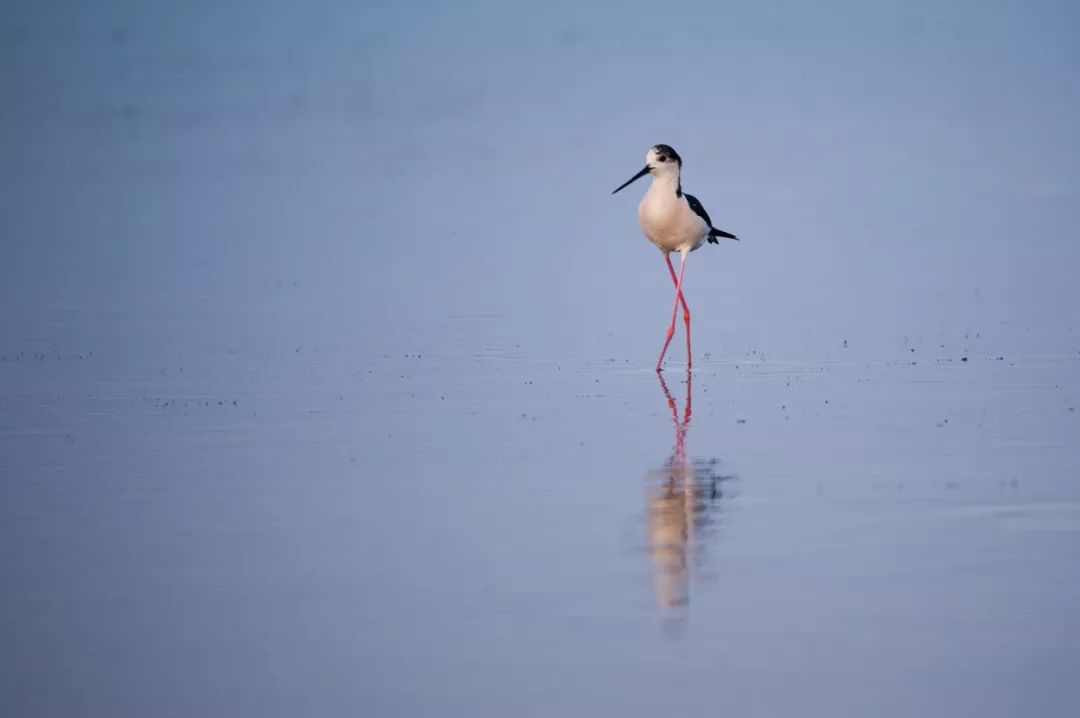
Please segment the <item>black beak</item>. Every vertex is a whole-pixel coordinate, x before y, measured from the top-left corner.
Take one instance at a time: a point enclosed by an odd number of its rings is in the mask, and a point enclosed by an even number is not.
[[[643,176],[649,173],[650,167],[647,165],[626,182],[614,190],[611,194],[615,194]]]

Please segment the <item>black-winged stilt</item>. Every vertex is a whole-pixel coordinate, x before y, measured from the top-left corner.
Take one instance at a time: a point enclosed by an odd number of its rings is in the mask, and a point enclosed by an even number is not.
[[[614,190],[613,195],[646,174],[653,175],[653,182],[639,204],[638,213],[639,223],[646,237],[662,251],[675,287],[675,299],[672,317],[655,371],[660,372],[665,354],[674,333],[678,306],[682,304],[686,330],[688,367],[692,365],[690,341],[690,311],[681,290],[688,253],[697,249],[705,242],[718,243],[718,237],[738,239],[735,235],[715,228],[701,203],[694,197],[682,191],[680,174],[683,161],[673,148],[664,144],[658,144],[649,149],[646,156],[646,165],[629,180]],[[670,252],[680,252],[680,270],[677,276],[670,260]]]

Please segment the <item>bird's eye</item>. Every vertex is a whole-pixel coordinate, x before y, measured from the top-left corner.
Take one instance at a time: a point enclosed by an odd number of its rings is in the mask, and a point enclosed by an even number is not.
[[[658,157],[658,161],[661,162],[666,162],[667,159],[665,155],[661,155]]]

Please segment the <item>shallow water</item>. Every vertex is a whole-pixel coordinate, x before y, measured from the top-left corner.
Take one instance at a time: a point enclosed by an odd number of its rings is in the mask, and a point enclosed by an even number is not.
[[[66,311],[43,325],[74,337],[68,349],[35,354],[32,340],[8,348],[0,364],[4,620],[11,687],[4,697],[8,714],[267,714],[366,712],[377,715],[622,713],[632,715],[720,706],[738,714],[945,715],[1069,714],[1080,702],[1073,676],[1080,637],[1080,499],[1077,397],[1080,361],[1064,356],[811,363],[698,361],[692,376],[673,360],[660,382],[648,363],[619,359],[534,360],[530,346],[484,345],[484,333],[499,317],[458,318],[446,338],[383,354],[346,338],[320,345],[265,340],[226,321],[178,319],[153,329],[127,320],[147,341],[125,349],[77,335],[87,317]],[[390,324],[358,325],[356,334],[397,349]]]

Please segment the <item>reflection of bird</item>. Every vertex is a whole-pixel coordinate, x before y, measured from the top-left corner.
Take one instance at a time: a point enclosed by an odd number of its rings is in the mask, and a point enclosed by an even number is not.
[[[662,469],[651,473],[648,500],[648,535],[654,567],[657,599],[662,606],[673,606],[687,603],[689,599],[690,559],[701,546],[695,534],[708,524],[714,504],[722,497],[721,482],[731,478],[717,474],[717,461],[691,462],[686,455],[685,440],[690,421],[692,393],[691,376],[688,370],[686,400],[681,420],[677,405],[661,375],[659,379],[675,424],[675,443],[672,454]]]
[[[659,373],[667,349],[673,335],[678,307],[682,303],[687,339],[687,366],[693,364],[690,349],[690,311],[681,290],[687,255],[705,242],[718,243],[718,237],[738,239],[735,235],[715,228],[701,203],[694,197],[682,191],[680,173],[683,159],[669,145],[660,144],[652,147],[646,154],[646,166],[612,193],[616,193],[646,174],[652,174],[654,180],[638,206],[639,223],[645,235],[663,252],[672,280],[675,284],[675,299],[672,318],[656,368]],[[670,252],[680,252],[680,270],[677,277],[670,259]]]

